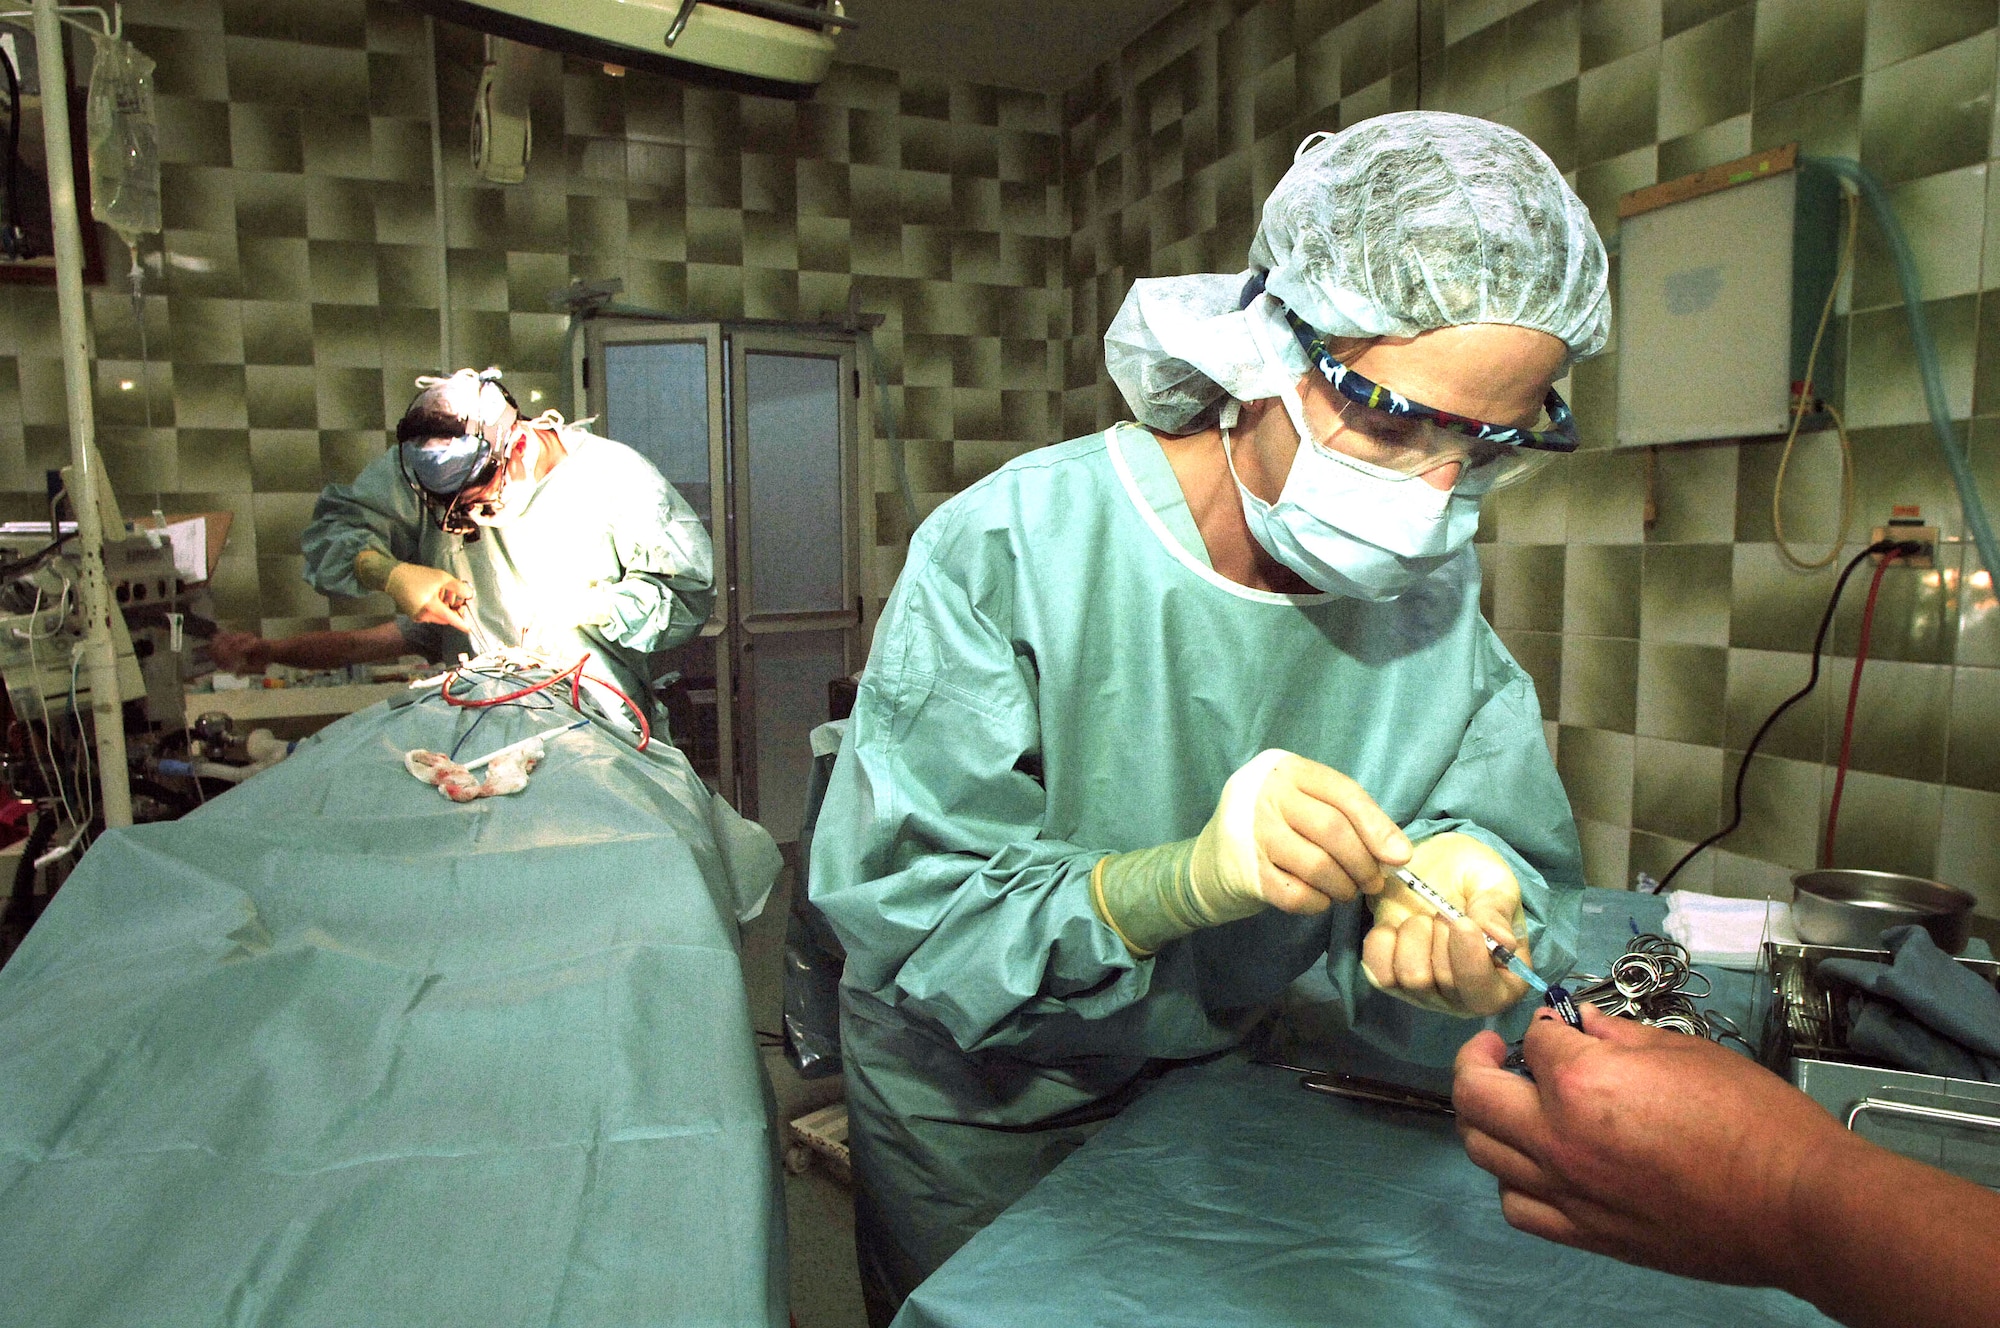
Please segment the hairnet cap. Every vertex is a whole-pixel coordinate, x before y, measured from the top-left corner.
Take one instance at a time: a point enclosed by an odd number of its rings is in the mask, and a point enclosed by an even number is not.
[[[1107,334],[1107,367],[1142,423],[1179,431],[1204,414],[1222,394],[1254,400],[1293,365],[1275,360],[1251,370],[1242,360],[1246,336],[1288,362],[1282,339],[1248,333],[1273,317],[1272,300],[1327,336],[1411,336],[1442,327],[1476,323],[1510,324],[1544,331],[1564,342],[1573,361],[1600,352],[1610,332],[1606,255],[1587,210],[1546,155],[1522,134],[1489,121],[1441,112],[1407,112],[1370,119],[1338,134],[1310,135],[1267,200],[1249,255],[1251,273],[1264,272],[1266,292],[1241,309],[1222,295],[1232,281],[1240,292],[1244,279],[1201,276],[1138,282]]]
[[[417,392],[396,427],[398,441],[437,439],[480,433],[487,422],[502,417],[502,406],[518,411],[517,403],[501,382],[501,372],[497,367],[478,372],[467,367],[447,376],[426,375],[416,378]]]

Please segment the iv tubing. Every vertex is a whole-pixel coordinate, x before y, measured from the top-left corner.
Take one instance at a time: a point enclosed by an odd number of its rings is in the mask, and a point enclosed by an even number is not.
[[[104,538],[99,505],[87,325],[82,284],[83,254],[74,176],[69,103],[64,96],[43,99],[47,168],[57,265],[57,286],[74,485],[73,493],[81,567],[81,606],[84,618],[83,652],[88,671],[105,826],[112,829],[133,824],[118,676],[109,618],[111,608],[102,557]],[[36,0],[34,15],[39,75],[44,89],[68,87],[58,6],[51,0]]]
[[[1804,159],[1853,183],[1868,202],[1893,257],[1910,327],[1931,424],[1959,494],[1967,528],[1977,547],[1980,560],[1992,575],[2000,576],[2000,549],[1967,459],[1967,447],[1958,440],[1944,392],[1936,346],[1923,309],[1919,279],[1909,244],[1878,178],[1852,158],[1815,156]]]
[[[1842,734],[1833,790],[1830,798],[1820,862],[1822,868],[1833,867],[1838,818],[1850,761],[1855,719],[1863,674],[1868,658],[1871,633],[1879,592],[1885,573],[1900,554],[1899,548],[1884,552],[1874,571],[1861,621],[1855,660],[1842,730]]]

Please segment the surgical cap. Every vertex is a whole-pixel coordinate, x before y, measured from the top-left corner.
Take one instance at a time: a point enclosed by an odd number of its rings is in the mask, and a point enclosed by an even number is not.
[[[1573,361],[1602,351],[1610,330],[1606,254],[1586,209],[1545,154],[1522,134],[1489,121],[1439,112],[1408,112],[1373,118],[1338,134],[1310,135],[1266,202],[1245,273],[1138,280],[1105,336],[1107,368],[1140,422],[1167,432],[1185,431],[1205,418],[1224,394],[1244,401],[1273,396],[1309,368],[1283,319],[1287,309],[1323,335],[1342,337],[1412,336],[1441,327],[1478,323],[1510,324],[1544,331],[1564,342]]]

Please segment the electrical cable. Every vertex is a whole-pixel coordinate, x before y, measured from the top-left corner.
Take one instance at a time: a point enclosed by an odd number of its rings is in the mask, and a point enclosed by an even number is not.
[[[1840,523],[1832,546],[1822,558],[1810,561],[1793,551],[1784,532],[1782,502],[1786,475],[1803,419],[1814,400],[1814,374],[1818,355],[1841,285],[1850,270],[1858,228],[1860,205],[1858,197],[1844,196],[1848,222],[1834,280],[1830,286],[1812,341],[1799,390],[1795,399],[1790,426],[1782,449],[1772,497],[1772,520],[1775,543],[1782,559],[1801,570],[1815,570],[1829,565],[1837,558],[1848,537],[1854,509],[1854,468],[1851,444],[1841,414],[1829,403],[1820,403],[1820,408],[1833,417],[1840,449],[1841,480]]]
[[[446,758],[456,762],[458,754],[488,716],[501,706],[483,707],[472,723],[453,745]],[[528,697],[520,701],[503,703],[507,707],[528,710],[546,710],[555,708],[556,702],[545,695],[538,698]],[[467,668],[460,671],[482,677],[491,677],[480,671]],[[546,705],[529,705],[528,701],[535,699],[546,701]]]
[[[0,564],[0,578],[7,578],[35,567],[49,556],[59,551],[63,545],[75,537],[75,531],[61,535],[51,543],[16,560]]]
[[[23,928],[34,920],[32,916],[36,911],[34,900],[38,869],[35,865],[53,840],[57,829],[57,819],[52,810],[46,813],[38,813],[25,841],[14,871],[11,891],[5,910],[4,920],[11,926]]]
[[[1843,568],[1829,599],[1812,646],[1810,674],[1806,684],[1779,704],[1762,723],[1745,750],[1734,781],[1732,817],[1728,824],[1691,847],[1661,879],[1655,893],[1664,893],[1687,863],[1700,853],[1733,833],[1741,824],[1744,816],[1743,797],[1747,776],[1753,759],[1765,738],[1783,715],[1815,689],[1820,676],[1822,651],[1844,589],[1852,574],[1869,556],[1897,551],[1911,553],[1920,551],[1921,546],[1908,542],[1884,540],[1870,545],[1855,555]]]
[[[566,678],[573,682],[580,676],[587,657],[580,657],[576,663],[539,682],[530,683],[499,697],[470,699],[454,696],[450,688],[463,670],[456,668],[448,671],[440,685],[439,695],[448,705],[458,708],[485,708],[505,704],[545,690]]]
[[[581,713],[581,706],[575,702],[581,682],[588,682],[602,688],[618,698],[637,721],[640,738],[634,750],[645,751],[650,744],[651,738],[650,724],[644,712],[629,695],[611,682],[593,675],[578,673],[578,685],[573,686],[573,704]]]
[[[1887,551],[1873,573],[1859,631],[1859,638],[1843,726],[1840,750],[1826,824],[1820,866],[1832,867],[1837,823],[1851,751],[1854,723],[1863,671],[1867,661],[1873,621],[1879,592],[1885,573],[1902,551],[1898,548]]]
[[[55,749],[54,736],[57,728],[52,721],[42,683],[42,671],[36,646],[43,589],[38,585],[26,635],[29,650],[34,693],[40,709],[43,728],[43,743],[48,747],[48,765],[44,766],[31,729],[29,736],[29,746],[46,789],[51,790],[66,819],[72,824],[77,824],[76,812],[70,804],[66,788],[61,777],[61,761]],[[66,616],[69,586],[65,580],[64,593],[58,611],[58,625]]]
[[[456,762],[458,754],[464,745],[482,724],[489,714],[493,713],[492,708],[482,708],[471,724],[455,743],[447,754],[448,761]]]

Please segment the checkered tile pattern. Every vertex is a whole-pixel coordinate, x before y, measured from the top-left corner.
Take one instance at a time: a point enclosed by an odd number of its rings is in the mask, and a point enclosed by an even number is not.
[[[1306,133],[1418,105],[1490,116],[1541,143],[1610,234],[1620,193],[1784,142],[1860,159],[1888,181],[1917,253],[1948,390],[1990,500],[2000,499],[2000,298],[2000,194],[1993,190],[1996,14],[1985,0],[1190,0],[1062,98],[842,65],[809,102],[777,103],[544,57],[529,182],[503,189],[473,179],[463,149],[480,54],[475,34],[439,24],[435,67],[444,124],[446,262],[455,363],[501,363],[517,386],[554,396],[563,325],[545,296],[573,278],[623,277],[626,300],[705,318],[814,319],[859,304],[887,316],[876,342],[923,512],[1022,449],[1095,429],[1126,413],[1101,369],[1100,335],[1135,277],[1240,269],[1261,201]],[[379,601],[328,603],[300,582],[296,543],[317,489],[376,456],[417,372],[438,365],[440,297],[424,20],[391,0],[131,0],[128,31],[157,60],[166,210],[140,323],[118,288],[90,292],[106,467],[129,508],[231,508],[239,517],[216,586],[224,617],[274,633],[374,621]],[[1570,386],[1591,451],[1490,502],[1483,537],[1488,615],[1536,680],[1597,885],[1661,870],[1724,816],[1726,789],[1754,723],[1796,682],[1830,579],[1781,561],[1769,517],[1777,449],[1769,443],[1616,451],[1615,351],[1578,368]],[[1844,863],[1934,874],[2000,901],[2000,608],[1990,576],[1955,542],[1934,575],[1891,572],[1876,628],[1839,848]],[[1888,254],[1868,227],[1831,337],[1832,385],[1853,426],[1860,526],[1910,501],[1960,535],[1956,501],[1926,425]],[[1746,828],[1682,879],[1728,892],[1782,890],[1785,870],[1811,863],[1840,722],[1832,697],[1858,626],[1854,594],[1836,632],[1828,696],[1787,718],[1759,760]],[[0,298],[0,515],[34,515],[45,471],[68,456],[55,305],[49,291],[7,286]],[[1792,466],[1787,527],[1824,549],[1838,495],[1831,450],[1815,439]],[[875,590],[894,577],[907,527],[884,449],[877,459]]]
[[[874,337],[922,511],[1060,428],[1066,234],[1058,100],[1037,94],[844,65],[805,103],[742,96],[543,55],[533,96],[534,155],[523,186],[491,187],[473,175],[465,145],[482,50],[476,33],[438,23],[435,48],[444,158],[446,261],[454,364],[501,364],[518,395],[556,400],[566,319],[546,299],[573,279],[623,278],[623,301],[703,319],[837,319],[851,296],[886,320]],[[128,509],[232,509],[238,518],[214,588],[222,617],[273,634],[378,621],[387,601],[328,601],[302,584],[297,541],[321,484],[351,476],[382,449],[418,375],[440,364],[438,226],[431,169],[427,42],[422,15],[390,0],[133,0],[124,7],[129,38],[158,62],[165,229],[144,247],[149,273],[143,332],[120,285],[89,292],[99,359],[95,401],[107,471]],[[53,293],[8,286],[0,297],[0,515],[34,515],[46,470],[67,460],[67,432]],[[910,527],[884,449],[877,460],[875,580],[885,592]],[[123,245],[104,233],[108,268],[124,271]]]
[[[1953,409],[1968,425],[1989,504],[2000,493],[2000,298],[2000,193],[1990,194],[1996,47],[1994,6],[1891,0],[1283,0],[1191,0],[1068,95],[1063,106],[1071,298],[1064,390],[1065,433],[1084,434],[1128,413],[1102,370],[1100,337],[1134,277],[1242,269],[1259,203],[1306,134],[1417,106],[1485,116],[1522,129],[1565,171],[1609,237],[1621,193],[1793,140],[1810,152],[1856,156],[1889,183],[1920,263]],[[1641,869],[1659,874],[1727,818],[1729,786],[1754,727],[1807,673],[1807,649],[1833,579],[1782,562],[1770,519],[1778,446],[1767,442],[1616,451],[1615,351],[1578,368],[1570,387],[1591,450],[1490,501],[1482,535],[1488,617],[1537,682],[1559,766],[1577,807],[1591,883],[1619,887]],[[2000,606],[1973,553],[1952,542],[1937,572],[1891,571],[1876,624],[1836,849],[1840,863],[1934,875],[1980,893],[1987,913],[2000,907]],[[1854,430],[1858,534],[1907,502],[1962,536],[1958,505],[1927,425],[1888,252],[1865,223],[1851,291],[1831,332],[1832,380]],[[1782,724],[1753,771],[1745,829],[1683,872],[1680,883],[1737,894],[1788,893],[1787,872],[1816,862],[1864,585],[1855,585],[1842,609],[1821,694]],[[1839,466],[1830,440],[1813,439],[1794,460],[1786,496],[1787,532],[1816,556],[1832,538]]]

